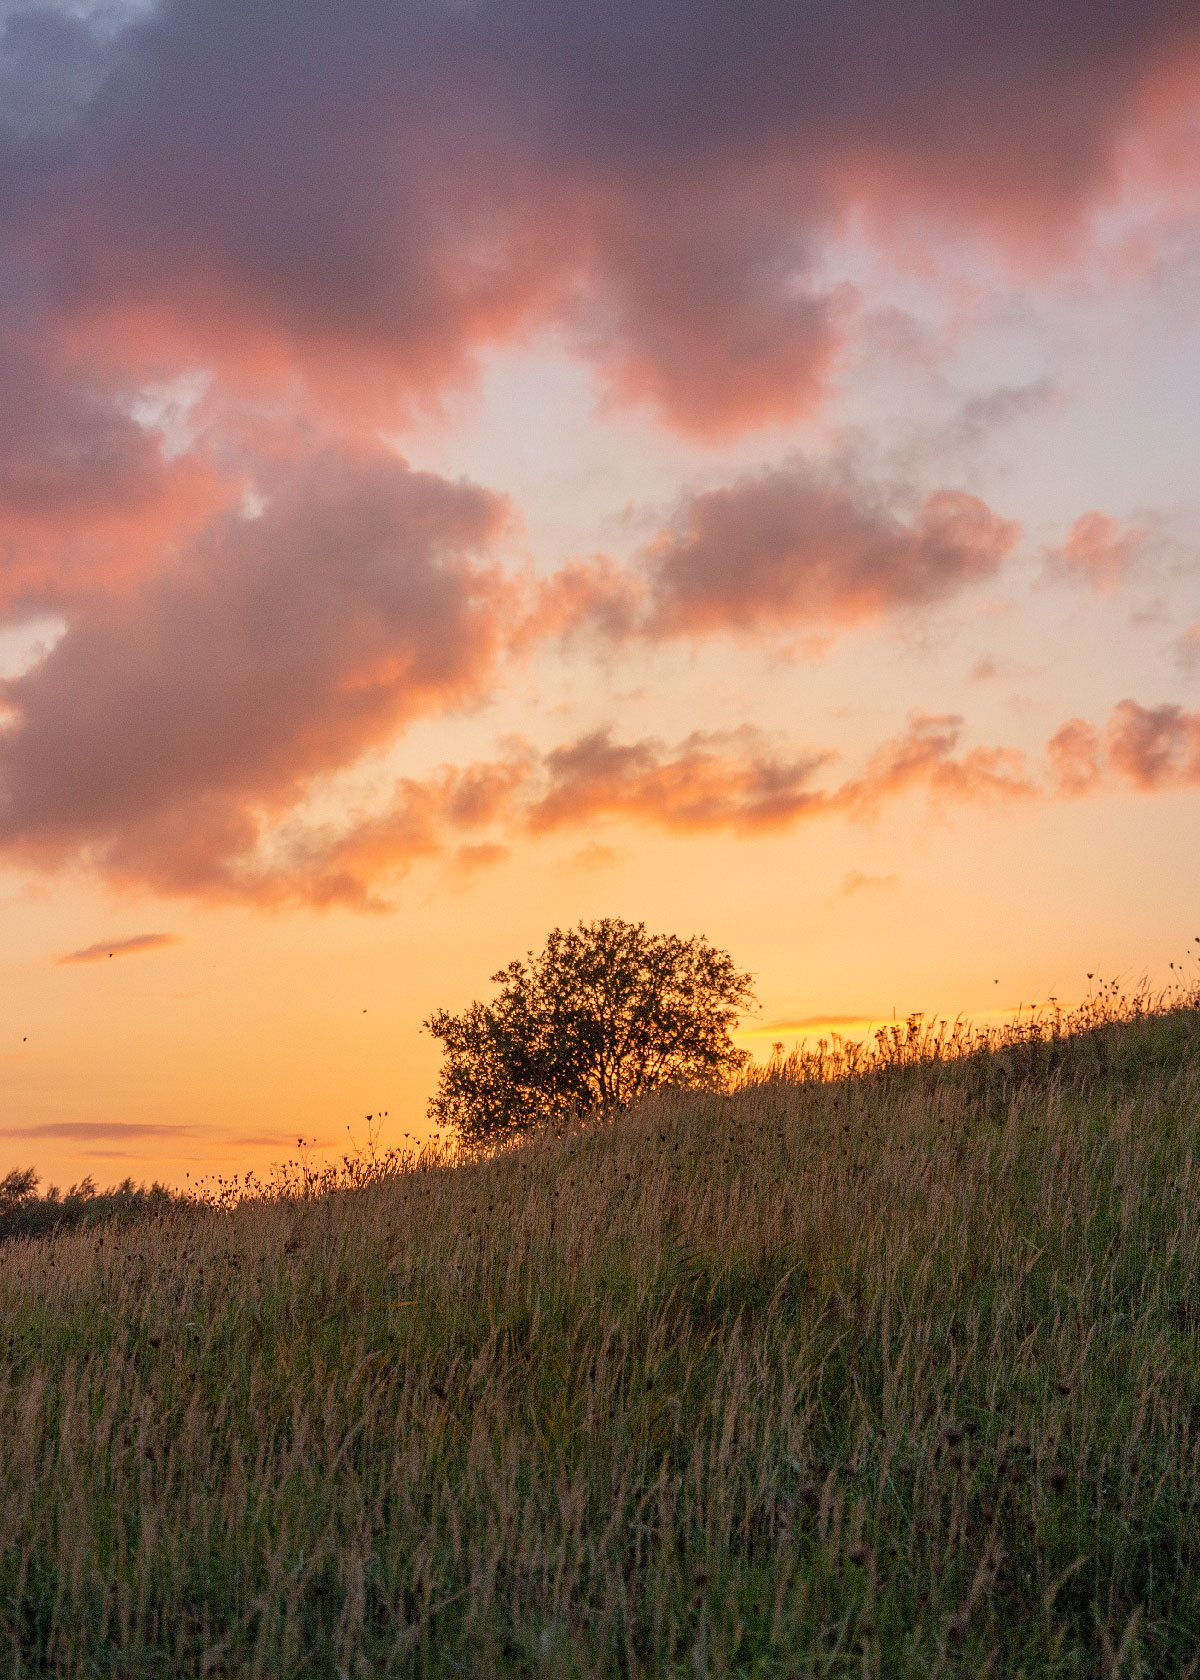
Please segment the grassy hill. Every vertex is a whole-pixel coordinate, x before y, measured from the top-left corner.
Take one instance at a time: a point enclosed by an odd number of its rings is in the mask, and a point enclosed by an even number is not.
[[[282,1182],[266,1197],[12,1242],[0,1247],[0,1307],[7,1352],[0,1395],[0,1667],[17,1677],[434,1676],[1184,1675],[1198,1672],[1200,1613],[1200,1011],[1191,1005],[973,1049],[907,1029],[858,1070],[792,1059],[728,1098],[672,1094],[615,1121],[455,1165],[439,1150],[361,1170],[357,1187]]]

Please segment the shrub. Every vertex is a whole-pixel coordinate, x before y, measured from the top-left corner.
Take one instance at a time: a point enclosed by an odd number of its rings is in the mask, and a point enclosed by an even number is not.
[[[63,1193],[53,1184],[44,1196],[37,1196],[39,1177],[34,1167],[12,1170],[0,1182],[0,1243],[11,1238],[40,1236],[81,1225],[145,1218],[177,1206],[186,1200],[160,1185],[136,1186],[130,1178],[101,1192],[90,1175]]]

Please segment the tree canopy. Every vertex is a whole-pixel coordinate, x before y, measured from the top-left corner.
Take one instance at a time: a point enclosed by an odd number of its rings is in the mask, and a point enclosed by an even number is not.
[[[755,1003],[751,976],[738,970],[729,954],[714,948],[703,938],[648,934],[645,925],[606,917],[568,930],[553,929],[541,954],[528,953],[491,977],[501,991],[491,1002],[475,1002],[458,1015],[439,1009],[423,1024],[442,1044],[445,1057],[429,1116],[466,1137],[484,1139],[580,1113],[625,1107],[650,1091],[670,1084],[720,1089],[749,1058],[732,1044],[730,1033],[742,1011]]]

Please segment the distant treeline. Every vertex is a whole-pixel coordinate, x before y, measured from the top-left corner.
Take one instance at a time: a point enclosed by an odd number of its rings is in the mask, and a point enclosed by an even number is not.
[[[84,1225],[133,1220],[168,1211],[185,1203],[186,1199],[159,1184],[135,1186],[131,1178],[101,1191],[90,1175],[63,1192],[53,1184],[43,1196],[37,1193],[39,1177],[34,1167],[12,1170],[0,1182],[0,1243],[13,1238],[41,1236]]]

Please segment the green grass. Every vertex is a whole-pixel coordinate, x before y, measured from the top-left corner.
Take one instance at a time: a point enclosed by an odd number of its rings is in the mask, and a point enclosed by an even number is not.
[[[1200,1612],[1200,1011],[1190,1005],[951,1050],[907,1029],[859,1070],[784,1061],[731,1096],[664,1095],[609,1125],[535,1136],[492,1158],[457,1163],[440,1150],[359,1170],[357,1185],[282,1180],[269,1195],[2,1247],[0,1309],[7,1352],[0,1392],[0,1665],[15,1677],[362,1676],[1172,1676],[1198,1672]]]

